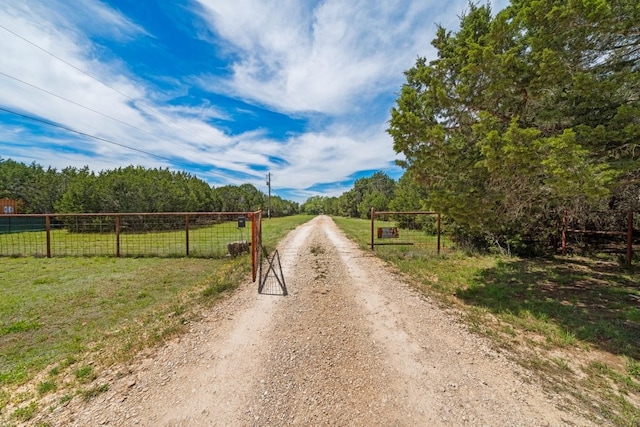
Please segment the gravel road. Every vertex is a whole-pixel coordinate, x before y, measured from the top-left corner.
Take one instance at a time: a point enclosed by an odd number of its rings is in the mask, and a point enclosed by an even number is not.
[[[247,283],[215,307],[185,335],[141,356],[128,367],[111,373],[109,391],[86,403],[77,398],[48,415],[50,425],[100,426],[277,426],[281,425],[394,426],[590,426],[595,424],[577,414],[558,409],[566,405],[563,396],[544,393],[534,376],[491,348],[487,342],[469,332],[454,316],[410,287],[381,261],[346,238],[329,217],[319,216],[290,233],[278,247],[289,296],[258,295],[256,284]]]

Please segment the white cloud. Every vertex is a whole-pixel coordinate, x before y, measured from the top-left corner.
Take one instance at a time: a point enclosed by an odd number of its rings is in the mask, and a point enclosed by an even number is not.
[[[231,66],[232,76],[226,79],[216,76],[205,77],[200,82],[211,91],[222,91],[287,112],[317,112],[335,115],[343,114],[361,102],[372,99],[378,94],[397,89],[403,78],[402,72],[413,65],[417,56],[434,51],[430,45],[437,22],[448,21],[462,11],[466,1],[447,2],[399,0],[372,2],[368,0],[330,0],[313,3],[293,1],[273,3],[260,0],[243,0],[232,2],[213,0],[198,0],[213,31],[222,37],[238,58]]]
[[[209,123],[211,119],[232,120],[234,112],[204,103],[197,107],[166,103],[172,94],[163,93],[133,74],[120,59],[103,60],[91,37],[127,42],[140,37],[153,37],[142,27],[100,1],[33,0],[26,2],[4,2],[0,4],[0,24],[33,43],[28,42],[0,28],[1,72],[87,107],[83,108],[0,74],[0,106],[173,160],[167,161],[94,139],[81,138],[53,128],[56,138],[28,134],[21,126],[0,125],[3,156],[29,159],[59,168],[88,165],[96,171],[130,164],[181,169],[187,164],[209,165],[212,169],[197,176],[221,184],[240,184],[249,182],[263,189],[264,173],[256,171],[255,164],[272,171],[274,188],[289,188],[302,198],[316,194],[307,190],[317,185],[346,181],[360,170],[386,169],[395,158],[390,137],[385,133],[388,105],[373,103],[376,98],[398,92],[404,79],[402,72],[412,66],[417,56],[432,52],[430,45],[437,21],[449,26],[466,5],[466,0],[449,2],[399,0],[372,2],[367,0],[281,1],[277,3],[255,0],[197,0],[217,40],[232,60],[228,76],[163,76],[180,84],[198,83],[210,90],[307,119],[310,127],[306,132],[275,140],[259,129],[232,136]],[[38,48],[34,44],[75,65],[75,69]],[[347,189],[336,185],[331,191],[336,195]],[[110,87],[76,69],[87,71]],[[215,167],[234,172],[222,175]]]
[[[58,26],[59,16],[52,22],[45,18],[58,15],[59,11],[49,14],[41,3],[38,8],[12,7],[5,5],[0,8],[0,24],[31,42],[30,43],[0,28],[0,49],[3,53],[0,74],[0,104],[5,108],[111,141],[163,157],[181,159],[196,163],[206,163],[244,173],[251,172],[239,159],[228,160],[219,154],[237,142],[233,139],[205,122],[212,118],[226,118],[227,114],[209,106],[197,107],[155,105],[153,101],[156,96],[153,91],[137,80],[119,63],[100,62],[93,57],[91,44],[84,33],[73,26],[72,20]],[[93,150],[97,155],[90,164],[106,163],[123,165],[139,162],[147,165],[168,164],[161,160],[103,141],[76,138],[68,135],[63,140],[68,149]],[[121,26],[120,30],[112,29],[118,37],[127,32],[142,31],[114,12],[110,12],[98,3],[86,3],[88,10],[77,10],[75,17],[95,13],[93,20],[97,28],[103,26]],[[31,137],[32,149],[48,149],[41,139]],[[41,50],[46,50],[74,65],[74,68]],[[80,154],[72,164],[77,165],[87,160]],[[15,145],[16,138],[6,140]],[[99,81],[78,70],[97,77]]]

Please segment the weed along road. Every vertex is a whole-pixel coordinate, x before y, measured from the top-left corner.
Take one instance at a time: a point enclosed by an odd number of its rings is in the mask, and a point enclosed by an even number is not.
[[[573,411],[564,396],[544,392],[535,377],[495,350],[483,339],[469,332],[453,314],[413,289],[368,251],[362,250],[344,236],[329,217],[319,216],[290,233],[278,247],[289,296],[258,295],[257,285],[248,282],[205,314],[204,320],[193,324],[190,332],[159,348],[140,355],[133,363],[104,374],[110,390],[87,402],[76,399],[46,415],[49,425],[170,426],[330,425],[349,426],[528,426],[597,425]]]

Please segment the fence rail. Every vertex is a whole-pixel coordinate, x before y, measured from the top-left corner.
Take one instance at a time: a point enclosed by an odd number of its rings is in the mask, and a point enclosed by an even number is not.
[[[588,248],[592,250],[602,250],[615,253],[624,254],[626,266],[631,266],[634,252],[634,247],[640,245],[637,236],[637,230],[640,230],[640,217],[629,210],[626,215],[609,216],[606,221],[577,221],[568,219],[564,214],[562,219],[561,242],[561,250],[563,254],[575,248]]]

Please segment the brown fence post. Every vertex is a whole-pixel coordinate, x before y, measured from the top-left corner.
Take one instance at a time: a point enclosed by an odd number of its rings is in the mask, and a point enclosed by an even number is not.
[[[121,217],[120,215],[116,215],[115,220],[115,224],[116,244],[116,256],[118,259],[121,255],[120,250],[120,241],[121,221]]]
[[[441,215],[438,211],[437,218],[437,254],[440,255],[441,249]]]
[[[633,211],[628,211],[627,218],[627,244],[626,259],[626,263],[627,267],[631,267],[632,259],[633,232]]]
[[[50,230],[50,216],[46,214],[45,218],[46,228],[46,254],[47,258],[51,258],[51,251]]]
[[[375,208],[373,207],[372,206],[370,211],[371,219],[371,250],[374,251],[374,232],[375,212]]]
[[[562,254],[565,255],[566,253],[566,238],[567,222],[566,213],[563,213],[562,220],[561,242]]]
[[[186,246],[186,256],[189,256],[189,214],[186,214],[185,217],[185,228]]]

